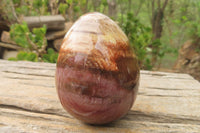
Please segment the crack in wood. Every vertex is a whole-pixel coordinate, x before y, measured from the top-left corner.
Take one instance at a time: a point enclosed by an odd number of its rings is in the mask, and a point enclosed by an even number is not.
[[[189,90],[187,91],[194,90],[198,90],[196,89],[184,89],[180,88],[182,89],[174,88],[168,88],[154,87],[146,87],[146,89],[150,89],[163,90],[167,90],[174,91],[174,90],[178,91]]]
[[[0,122],[0,127],[5,126],[7,126],[5,124]]]
[[[175,76],[179,74],[180,75],[187,75],[185,74],[175,73],[177,74],[173,76],[169,76],[169,74],[175,74],[173,73],[164,73],[160,72],[162,73],[156,72],[158,73],[152,72],[147,72],[142,70],[141,69],[140,74],[147,75],[149,75],[153,77],[157,77],[169,79],[182,79],[193,80],[195,79],[190,76],[191,77],[183,77],[185,76],[181,77],[180,77]]]
[[[55,85],[49,85],[39,84],[35,84],[29,83],[19,82],[22,84],[30,86],[36,86],[45,87],[51,89],[51,88],[55,88]]]
[[[137,121],[143,121],[143,120],[151,122],[160,123],[182,124],[183,124],[200,125],[200,117],[195,117],[180,115],[179,116],[171,114],[154,113],[149,113],[137,111],[129,111],[128,115],[123,119],[130,120],[135,119]]]
[[[142,93],[137,93],[140,95],[154,97],[191,97],[189,96],[184,96],[170,95],[160,95],[158,94],[154,95]],[[200,97],[198,96],[192,96],[195,97]]]
[[[166,114],[159,113],[153,114],[155,113],[149,113],[138,111],[129,111],[128,115],[127,115],[120,120],[125,121],[135,121],[139,122],[140,120],[142,123],[144,119],[146,122],[157,123],[162,123],[179,124],[185,124],[196,125],[200,125],[200,119],[199,117],[183,116],[184,115],[179,116]],[[44,112],[33,110],[31,110],[27,109],[12,105],[2,105],[1,103],[0,108],[1,108],[24,111],[34,113],[44,114],[58,116],[69,118],[73,118],[66,115],[64,115],[56,113]],[[119,128],[121,128],[115,121],[114,123],[103,125],[105,127],[115,127],[116,125],[114,124],[117,124],[118,129]],[[37,118],[47,120],[52,120],[51,118],[39,117]],[[27,115],[23,115],[26,117],[31,117],[37,119],[36,117]],[[124,125],[121,126],[124,128]]]
[[[50,75],[40,74],[26,73],[17,72],[13,71],[4,70],[1,72],[10,73],[18,74],[27,75],[37,76],[48,77],[54,77],[56,76]]]
[[[55,110],[51,109],[49,109],[48,113],[47,111],[45,112],[40,111],[36,110],[32,110],[17,106],[13,105],[10,105],[0,104],[0,108],[8,109],[15,110],[24,111],[34,113],[45,114],[59,116],[70,118],[72,117],[69,117],[69,116],[56,113],[50,113],[53,112],[57,112]]]
[[[13,79],[26,80],[34,80],[32,79],[34,78],[28,78],[20,77],[16,77],[6,76],[2,76],[9,79]],[[43,80],[41,79],[34,79],[35,80]]]
[[[33,67],[19,66],[14,66],[15,68],[22,69],[28,69],[32,70],[36,69],[45,70],[49,69],[48,70],[52,70],[55,71],[56,69],[57,68],[52,68],[50,69],[51,68],[41,67]]]

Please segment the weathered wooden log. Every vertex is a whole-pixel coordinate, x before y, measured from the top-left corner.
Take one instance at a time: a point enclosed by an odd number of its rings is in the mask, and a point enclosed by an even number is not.
[[[1,41],[7,43],[12,44],[16,44],[10,37],[10,33],[6,31],[3,31],[1,37]]]
[[[16,57],[18,53],[18,51],[10,50],[5,50],[3,55],[3,59],[8,60],[9,58]]]
[[[46,36],[47,40],[53,40],[61,38],[63,38],[67,32],[71,27],[73,24],[72,22],[68,22],[64,24],[66,25],[65,26],[64,30],[58,31],[51,31],[47,32]]]
[[[56,65],[48,63],[15,62],[0,60],[0,132],[42,132],[40,133],[49,132],[76,132],[80,133],[89,132],[99,132],[120,133],[141,132],[146,133],[153,132],[157,133],[163,132],[167,133],[174,132],[189,132],[198,133],[200,130],[200,83],[187,74],[182,74],[159,72],[141,71],[141,78],[138,96],[135,105],[127,115],[121,119],[110,124],[101,126],[87,125],[77,120],[66,112],[62,107],[59,102],[55,86],[55,71]]]
[[[7,43],[0,42],[0,46],[6,48],[18,50],[22,49],[23,48],[16,45]]]
[[[60,50],[60,47],[63,41],[63,38],[59,38],[61,39],[57,39],[53,41],[54,48],[58,51]]]
[[[41,26],[46,25],[48,31],[49,30],[63,30],[65,27],[64,22],[65,24],[65,20],[64,17],[63,17],[60,15],[55,15],[53,16],[28,16],[23,18],[23,20],[27,23],[29,28],[32,29],[38,27],[43,27]]]

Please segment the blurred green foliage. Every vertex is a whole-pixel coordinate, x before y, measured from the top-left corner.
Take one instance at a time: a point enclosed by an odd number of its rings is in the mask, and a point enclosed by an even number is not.
[[[45,54],[43,54],[42,59],[44,62],[56,63],[57,61],[58,55],[59,54],[52,49],[53,48],[48,48],[47,53]]]
[[[50,1],[46,0],[34,0],[32,1],[28,0],[24,0],[22,5],[22,1],[20,0],[13,0],[13,5],[14,3],[15,7],[16,14],[20,16],[20,15],[29,16],[29,15],[32,16],[45,15],[49,15],[48,8],[48,2]]]
[[[177,52],[176,49],[171,48],[170,46],[163,43],[162,43],[160,39],[155,39],[157,40],[152,41],[152,38],[153,36],[151,27],[145,25],[141,23],[137,17],[133,17],[133,13],[129,13],[125,16],[123,16],[123,23],[121,27],[128,37],[131,45],[135,52],[138,58],[139,62],[141,68],[151,70],[153,67],[151,63],[151,58],[153,54],[159,57],[159,61],[161,61],[163,57],[164,57],[166,53],[170,53]],[[156,47],[159,49],[152,49],[152,47]],[[119,22],[121,18],[120,16],[119,20]]]
[[[22,60],[25,61],[30,61],[37,62],[38,60],[38,55],[37,57],[36,53],[30,52],[20,51],[17,55],[16,59],[15,57],[8,58],[10,59],[7,60],[16,61]]]
[[[34,44],[38,47],[36,48],[40,48],[43,46],[41,45],[46,45],[47,41],[46,43],[45,33],[46,35],[46,26],[44,26],[41,28],[34,28],[32,32],[32,34],[29,30],[28,25],[24,22],[21,24],[13,24],[10,28],[10,36],[13,41],[14,41],[20,46],[30,51],[33,50],[33,45],[31,44]]]
[[[16,58],[10,58],[10,60],[20,60],[37,61],[41,61],[55,63],[57,59],[58,55],[54,50],[50,48],[46,51],[47,41],[45,37],[46,31],[46,26],[44,26],[40,28],[34,28],[31,33],[26,23],[25,22],[21,24],[13,24],[10,28],[10,35],[11,39],[17,43],[17,44],[23,48],[24,48],[24,51],[20,51],[17,56]]]
[[[23,25],[17,24],[15,24],[10,27],[10,36],[13,41],[14,41],[20,46],[24,48],[28,48],[32,46],[29,44],[26,36],[32,37],[31,36],[31,35],[29,31],[28,27],[26,23],[21,24]]]
[[[162,25],[163,29],[161,37],[157,39],[153,39],[154,35],[152,30],[153,30],[152,22],[153,14],[158,8],[158,4],[154,5],[155,10],[153,11],[152,3],[158,3],[160,0],[153,0],[149,1],[145,0],[98,0],[54,0],[50,1],[46,0],[36,0],[32,1],[26,0],[20,1],[22,0],[1,0],[0,3],[2,5],[0,8],[0,13],[2,10],[2,16],[6,19],[12,24],[17,22],[20,23],[21,16],[31,16],[50,15],[61,14],[65,17],[66,21],[75,21],[80,16],[85,13],[95,11],[103,13],[111,18],[119,24],[128,37],[132,47],[135,51],[138,57],[141,68],[147,69],[151,69],[158,66],[164,62],[170,64],[165,62],[165,59],[171,60],[175,61],[171,58],[177,58],[179,48],[188,40],[192,40],[198,45],[200,45],[199,41],[200,39],[200,25],[199,27],[200,19],[200,1],[196,0],[180,0],[176,1],[172,0],[169,0],[164,13],[164,17],[162,21]],[[33,44],[36,45],[38,50],[43,48],[46,44],[47,46],[45,37],[46,31],[45,27],[34,29],[31,33],[26,24],[22,23],[21,26],[17,25],[11,26],[11,37],[19,46],[23,47],[26,52],[36,53],[38,61],[42,61],[55,62],[56,54],[50,50],[45,49],[45,52],[38,54],[38,51],[33,48]],[[152,63],[152,56],[155,55],[159,58],[158,59],[155,66]],[[165,0],[160,1],[162,7]],[[12,6],[17,14],[13,13]],[[18,16],[18,22],[16,20]]]
[[[59,12],[63,15],[66,15],[66,12],[68,8],[68,4],[66,3],[60,3],[58,8]]]
[[[123,21],[122,28],[128,37],[131,45],[133,48],[138,58],[140,66],[146,69],[151,69],[152,67],[150,63],[150,59],[148,55],[151,51],[151,50],[148,46],[150,45],[152,38],[151,28],[144,25],[135,17],[133,17],[133,13],[128,13],[127,16],[124,16]]]

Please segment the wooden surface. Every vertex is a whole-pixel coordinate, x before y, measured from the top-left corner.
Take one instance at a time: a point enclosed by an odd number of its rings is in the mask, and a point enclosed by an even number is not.
[[[1,35],[1,41],[5,43],[13,44],[18,45],[11,39],[10,34],[8,31],[3,31]]]
[[[16,45],[14,45],[7,43],[0,42],[0,46],[3,47],[11,49],[19,50],[22,49],[22,48]]]
[[[71,27],[73,24],[73,22],[67,22],[63,25],[65,25],[63,29],[59,31],[51,31],[47,32],[46,37],[47,40],[54,40],[59,39],[63,39],[65,35]]]
[[[63,30],[65,27],[65,20],[63,16],[59,15],[56,15],[52,16],[27,16],[22,19],[27,23],[27,24],[30,29],[40,27],[42,27],[45,23],[47,30]]]
[[[159,72],[141,71],[141,77],[138,97],[135,104],[129,113],[123,118],[110,124],[102,126],[94,126],[85,124],[75,119],[66,112],[61,106],[57,96],[54,79],[55,71],[55,65],[56,64],[23,62],[12,62],[0,60],[0,132],[29,132],[39,132],[43,133],[48,132],[70,132],[83,133],[92,132],[102,133],[109,132],[113,133],[120,132],[118,133],[139,132],[148,132],[152,133],[159,132],[200,132],[200,83],[187,74],[180,74]]]

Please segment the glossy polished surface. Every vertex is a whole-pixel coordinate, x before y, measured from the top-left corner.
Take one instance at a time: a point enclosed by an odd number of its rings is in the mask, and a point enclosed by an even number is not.
[[[116,23],[103,14],[97,13],[89,13],[79,18],[65,36],[60,51],[57,63],[56,78],[56,85],[59,98],[64,108],[73,116],[87,123],[96,124],[105,124],[124,116],[130,109],[134,101],[135,101],[138,89],[139,79],[139,70],[135,54],[131,49],[128,40],[126,36]]]

